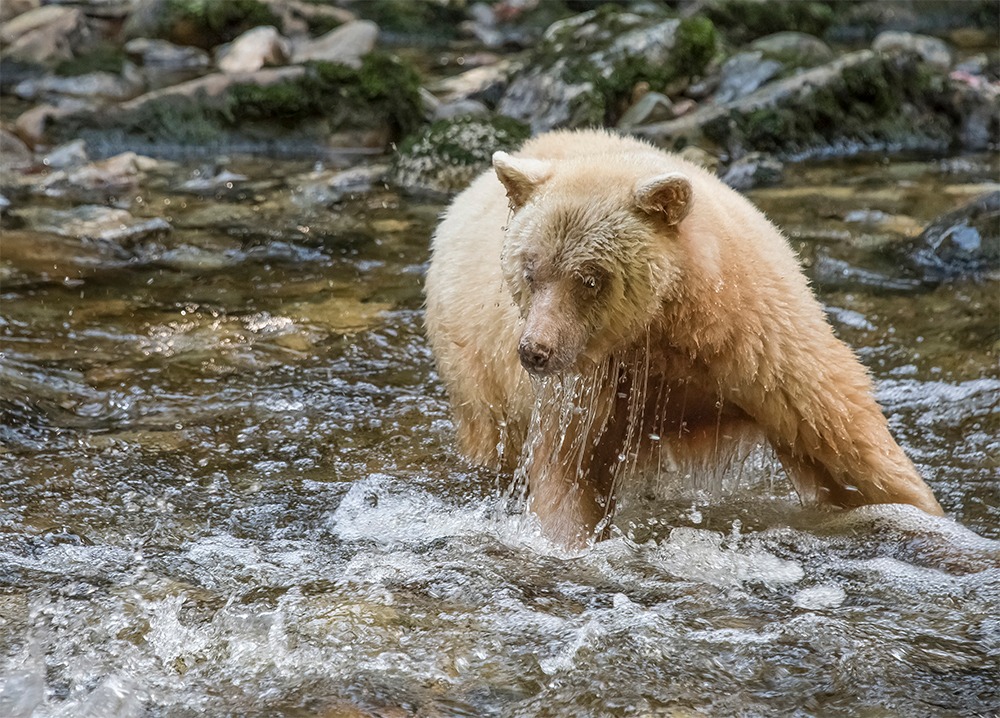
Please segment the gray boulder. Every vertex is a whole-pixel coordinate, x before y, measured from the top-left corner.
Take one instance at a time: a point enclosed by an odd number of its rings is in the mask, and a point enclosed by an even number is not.
[[[1000,190],[985,195],[965,206],[936,218],[907,249],[904,259],[926,282],[938,282],[951,279],[975,277],[1000,271]]]

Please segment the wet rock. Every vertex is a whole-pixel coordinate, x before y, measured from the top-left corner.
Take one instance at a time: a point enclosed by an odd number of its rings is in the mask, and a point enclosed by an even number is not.
[[[982,151],[995,147],[1000,135],[1000,83],[983,75],[975,75],[962,71],[955,71],[949,75],[949,87],[952,93],[951,102],[961,120],[958,134],[961,145],[969,150]]]
[[[327,207],[347,199],[352,199],[357,196],[369,193],[376,185],[384,183],[389,173],[389,166],[380,164],[376,165],[356,167],[331,174],[327,171],[313,172],[297,180],[291,199],[296,206],[304,208]]]
[[[843,217],[843,221],[848,224],[859,225],[864,231],[877,233],[888,236],[890,242],[901,237],[914,237],[921,233],[921,225],[913,218],[906,215],[892,214],[879,210],[859,209],[847,212]],[[868,237],[862,242],[855,236],[852,243],[856,245],[864,244],[867,248],[887,243]]]
[[[215,55],[217,67],[225,73],[255,72],[266,65],[281,65],[287,62],[291,53],[289,41],[280,35],[276,28],[268,26],[254,28],[244,33],[228,44],[218,47]]]
[[[7,170],[25,167],[31,164],[33,158],[33,154],[26,144],[14,134],[4,129],[0,129],[0,168]]]
[[[42,164],[50,169],[57,170],[65,169],[78,166],[87,163],[89,160],[86,150],[86,141],[79,139],[66,143],[55,148],[44,156],[42,160]]]
[[[141,66],[148,71],[161,72],[199,72],[208,68],[211,63],[208,53],[196,47],[176,45],[165,40],[142,38],[137,38],[125,43],[124,49],[128,56]]]
[[[146,172],[157,164],[155,160],[129,152],[125,152],[107,159],[72,169],[54,172],[45,178],[38,186],[49,196],[73,196],[88,197],[96,195],[103,196],[115,196],[138,187]]]
[[[106,72],[95,72],[71,77],[52,75],[40,79],[23,81],[14,88],[14,93],[23,99],[32,100],[58,101],[61,97],[70,97],[91,99],[98,98],[106,100],[121,101],[136,97],[143,89],[141,79],[129,73],[119,75]]]
[[[481,118],[467,118],[451,121],[438,121],[402,145],[394,161],[391,178],[396,184],[408,191],[426,194],[449,194],[463,189],[472,179],[489,166],[494,151],[514,149],[529,137],[527,126],[508,118],[498,117],[493,119]]]
[[[440,103],[433,109],[433,116],[435,120],[450,119],[466,116],[482,116],[490,114],[490,112],[486,105],[481,102],[470,99],[460,99],[446,103]]]
[[[802,68],[811,67],[829,62],[835,58],[834,53],[827,44],[815,36],[800,32],[788,31],[776,33],[759,38],[750,44],[749,50],[763,53],[764,57],[780,62],[787,67]]]
[[[467,100],[481,101],[489,107],[495,107],[501,99],[509,82],[512,66],[509,61],[501,61],[494,64],[473,68],[453,77],[441,81],[432,86],[433,90],[440,95],[444,102]]]
[[[43,142],[47,126],[56,119],[70,116],[77,112],[83,111],[89,107],[89,103],[84,101],[78,101],[69,103],[64,103],[61,107],[45,104],[37,106],[21,114],[15,121],[15,129],[18,136],[29,146],[34,147]]]
[[[1000,192],[992,192],[961,208],[943,215],[932,222],[908,249],[904,258],[926,281],[937,282],[953,279],[979,276],[985,273],[997,273],[1000,269]]]
[[[322,61],[339,63],[355,68],[361,67],[361,59],[373,50],[379,34],[379,28],[375,23],[365,20],[358,20],[346,24],[318,38],[295,45],[292,55],[293,62],[299,63],[310,61]]]
[[[46,5],[26,12],[5,23],[0,28],[0,44],[5,45],[4,58],[39,63],[47,63],[72,57],[76,49],[90,38],[84,15],[79,9],[55,5]]]
[[[863,50],[845,55],[834,61],[769,83],[747,96],[725,103],[706,107],[676,120],[637,128],[636,133],[654,139],[658,144],[717,146],[735,158],[752,151],[768,152],[781,157],[844,154],[863,148],[896,149],[944,149],[959,141],[959,118],[939,111],[947,101],[946,77],[938,75],[911,53],[889,54]]]
[[[772,156],[760,153],[750,153],[730,165],[722,176],[722,180],[731,187],[739,191],[744,191],[758,187],[778,185],[783,181],[784,164]]]
[[[667,96],[657,92],[647,92],[636,102],[630,106],[618,121],[617,127],[621,129],[628,129],[634,126],[672,119],[675,115],[674,105]]]
[[[739,52],[724,62],[721,69],[721,75],[718,88],[714,96],[715,101],[719,103],[726,103],[752,93],[767,82],[781,74],[784,69],[784,65],[776,60],[766,59],[762,51]]]
[[[873,290],[891,293],[916,291],[922,288],[922,282],[913,279],[898,277],[856,265],[844,259],[831,256],[826,250],[821,248],[816,253],[810,273],[811,278],[815,284],[824,289],[859,290]]]
[[[927,65],[941,71],[946,71],[950,69],[952,64],[952,52],[945,42],[937,38],[909,33],[888,31],[882,33],[875,38],[872,47],[877,52],[912,52],[919,56]]]
[[[170,224],[162,218],[143,219],[134,217],[127,211],[95,205],[83,205],[69,210],[59,210],[42,207],[23,208],[11,213],[36,231],[84,240],[99,240],[125,246],[161,236],[171,230]]]
[[[498,106],[499,113],[530,123],[533,133],[559,127],[598,125],[615,120],[638,82],[647,82],[652,90],[661,91],[671,84],[702,72],[716,50],[715,28],[703,17],[693,17],[683,20],[626,12],[610,5],[552,24],[545,33],[542,41],[510,84]]]
[[[247,176],[221,168],[213,172],[198,172],[196,176],[186,181],[180,185],[179,190],[197,193],[212,193],[220,189],[230,189],[235,185],[247,181]]]

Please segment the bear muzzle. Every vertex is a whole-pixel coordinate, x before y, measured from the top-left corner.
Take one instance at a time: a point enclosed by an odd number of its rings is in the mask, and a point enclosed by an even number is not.
[[[523,336],[519,344],[518,350],[521,364],[528,371],[534,374],[543,375],[551,372],[550,363],[553,353],[552,348],[545,344]]]

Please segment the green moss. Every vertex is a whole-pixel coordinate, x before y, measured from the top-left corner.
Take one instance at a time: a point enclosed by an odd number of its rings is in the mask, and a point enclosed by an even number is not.
[[[275,121],[294,124],[307,117],[323,116],[333,128],[363,128],[387,123],[399,137],[409,133],[422,122],[422,102],[419,94],[420,78],[412,67],[385,53],[373,52],[364,58],[360,70],[334,63],[318,62],[309,64],[303,77],[269,86],[237,85],[232,89],[228,112],[234,121]]]
[[[817,148],[847,145],[876,146],[946,144],[953,135],[957,118],[949,116],[947,93],[936,89],[943,81],[940,75],[930,74],[925,65],[889,58],[872,57],[869,61],[845,68],[838,78],[778,107],[762,108],[743,114],[737,112],[703,126],[704,136],[720,145],[787,155],[806,153]]]
[[[635,86],[640,82],[647,82],[653,90],[662,91],[680,80],[685,80],[702,73],[717,51],[718,37],[711,21],[703,17],[692,17],[681,20],[676,30],[675,43],[666,63],[655,63],[640,55],[628,54],[612,59],[610,69],[603,70],[593,65],[590,55],[603,49],[625,33],[666,20],[664,16],[643,17],[623,12],[618,6],[606,5],[595,10],[585,26],[599,28],[598,33],[580,32],[579,25],[569,25],[547,40],[537,52],[535,65],[562,63],[562,80],[570,84],[590,84],[593,90],[579,94],[573,99],[570,126],[583,126],[613,124],[624,110]]]
[[[116,74],[121,72],[126,56],[123,50],[120,46],[109,44],[99,44],[88,51],[69,60],[65,60],[56,65],[54,69],[56,74],[64,76],[76,76],[96,72],[105,72]]]
[[[269,6],[258,0],[167,0],[163,23],[168,40],[209,48],[230,41],[247,30],[264,25],[280,26],[280,18],[272,12]]]
[[[464,3],[451,0],[366,0],[351,6],[362,17],[373,21],[385,32],[404,36],[421,35],[432,37],[438,43],[444,43],[456,36],[457,29],[466,18]]]
[[[834,20],[834,12],[828,3],[805,0],[715,0],[704,7],[705,15],[715,23],[736,46],[757,38],[777,32],[791,30],[821,36]]]
[[[411,190],[438,193],[451,193],[464,188],[475,176],[488,167],[493,153],[499,150],[514,150],[530,137],[530,127],[510,118],[497,116],[492,118],[470,117],[438,121],[405,141],[394,159],[392,174],[396,183]]]
[[[718,47],[718,36],[715,26],[709,18],[701,16],[692,16],[681,21],[676,32],[675,45],[671,53],[672,74],[676,75],[695,76],[700,74],[714,57]]]
[[[411,67],[388,55],[371,53],[359,69],[328,63],[309,64],[303,76],[265,86],[246,84],[233,86],[227,95],[221,98],[170,96],[148,102],[129,112],[83,114],[54,128],[60,138],[68,138],[86,130],[100,130],[162,145],[204,145],[224,139],[241,137],[267,140],[297,132],[307,136],[322,136],[335,131],[389,127],[396,137],[404,136],[422,124],[423,109],[419,91],[419,78]]]

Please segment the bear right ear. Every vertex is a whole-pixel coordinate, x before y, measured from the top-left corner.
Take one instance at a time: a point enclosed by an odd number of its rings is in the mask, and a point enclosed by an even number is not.
[[[526,158],[515,158],[505,152],[499,151],[493,154],[492,160],[497,176],[505,188],[513,209],[518,209],[524,205],[538,186],[545,182],[551,174],[551,164],[541,160]]]
[[[690,181],[686,175],[674,172],[656,176],[641,182],[636,187],[634,192],[635,200],[640,209],[648,213],[661,215],[671,225],[676,225],[688,215],[692,205],[693,193]]]

